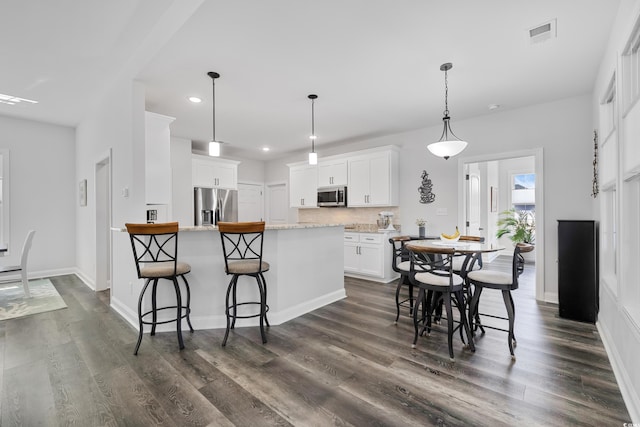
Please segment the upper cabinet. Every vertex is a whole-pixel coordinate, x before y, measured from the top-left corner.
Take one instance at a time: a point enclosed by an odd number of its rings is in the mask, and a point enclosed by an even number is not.
[[[289,165],[290,199],[290,207],[297,208],[310,208],[317,207],[318,170],[318,168],[314,165],[302,164],[304,165]]]
[[[230,189],[237,189],[237,169],[240,162],[229,160],[198,155],[194,155],[192,161],[192,179],[193,187],[219,188]]]
[[[289,164],[290,200],[290,207],[295,208],[317,207],[317,189],[322,187],[335,186],[347,186],[347,207],[369,207],[398,206],[399,178],[399,148],[395,146],[384,146],[376,148],[327,157],[319,160],[318,166],[301,163]]]
[[[174,121],[174,118],[150,112],[145,112],[145,200],[146,204],[169,204],[171,201],[172,179],[170,145],[170,123]]]
[[[399,158],[397,147],[388,147],[383,150],[371,152],[348,158],[348,207],[398,206]]]
[[[318,187],[335,186],[346,186],[348,182],[348,168],[346,159],[334,160],[324,160],[320,159],[318,166]]]

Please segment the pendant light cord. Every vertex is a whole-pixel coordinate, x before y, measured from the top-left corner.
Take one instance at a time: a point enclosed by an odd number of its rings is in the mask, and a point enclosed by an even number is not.
[[[448,78],[447,69],[444,70],[445,76],[445,106],[444,115],[447,116],[449,115],[448,104]]]
[[[214,142],[216,141],[215,136],[215,116],[216,118],[215,111],[215,78],[212,78],[212,141]]]
[[[315,117],[314,111],[314,107],[315,99],[312,99],[312,107],[311,112],[312,118],[311,116],[312,132],[312,152],[315,152],[315,124],[314,115]]]

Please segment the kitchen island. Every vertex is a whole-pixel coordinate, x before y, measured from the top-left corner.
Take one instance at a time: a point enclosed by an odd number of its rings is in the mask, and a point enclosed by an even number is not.
[[[279,225],[267,225],[264,236],[263,260],[270,264],[270,270],[264,274],[267,283],[269,311],[268,318],[272,326],[280,324],[316,309],[346,297],[343,272],[344,262],[343,240],[344,226],[339,224],[283,224]],[[178,259],[191,265],[191,272],[186,276],[191,288],[191,319],[194,329],[226,328],[225,305],[225,296],[230,277],[224,273],[224,260],[219,233],[215,226],[181,226],[178,238]],[[144,281],[133,276],[134,284],[114,283],[113,287],[131,287],[129,292],[119,292],[117,288],[112,290],[111,306],[137,329],[137,300]],[[255,279],[241,276],[238,283],[238,301],[259,301]],[[176,297],[170,282],[165,281],[167,286],[158,286],[158,305],[169,305]],[[258,319],[237,319],[236,327],[257,325]],[[113,239],[129,238],[126,229],[117,228]],[[169,331],[175,329],[175,323],[158,326],[158,331]],[[135,273],[133,257],[130,252],[131,267]],[[150,306],[150,302],[145,300],[145,306]],[[188,326],[183,322],[183,330]]]

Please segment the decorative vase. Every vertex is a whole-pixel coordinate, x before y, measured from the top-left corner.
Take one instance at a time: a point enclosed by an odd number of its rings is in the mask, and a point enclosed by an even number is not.
[[[419,237],[421,238],[425,238],[426,236],[426,230],[425,226],[419,226]]]

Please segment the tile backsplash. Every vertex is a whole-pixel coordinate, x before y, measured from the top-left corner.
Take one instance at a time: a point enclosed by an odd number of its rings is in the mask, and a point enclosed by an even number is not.
[[[370,224],[375,226],[378,218],[378,214],[382,211],[389,211],[395,213],[391,223],[397,228],[399,228],[400,220],[400,209],[397,207],[386,207],[364,208],[328,208],[306,209],[298,209],[298,223],[332,223],[355,224]]]

